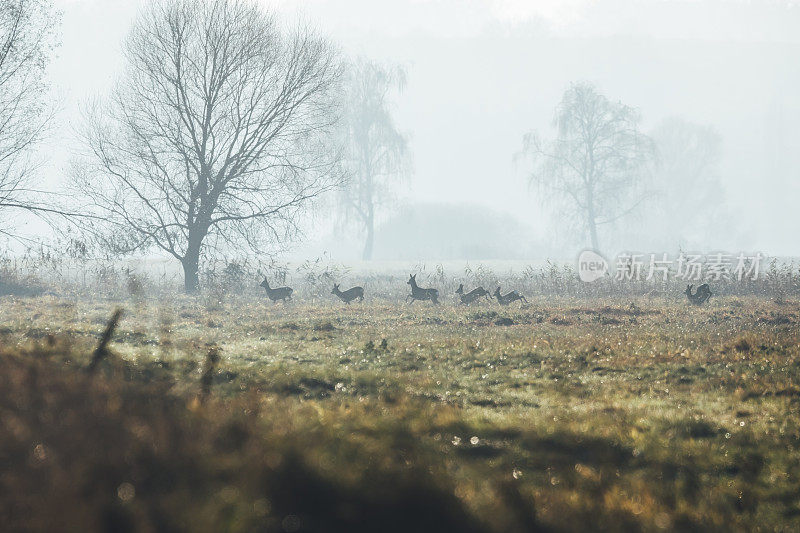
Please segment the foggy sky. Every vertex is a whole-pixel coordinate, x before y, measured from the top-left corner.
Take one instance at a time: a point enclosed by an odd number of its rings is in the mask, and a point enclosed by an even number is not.
[[[397,125],[410,136],[414,172],[399,192],[403,201],[478,203],[516,216],[545,239],[550,221],[543,216],[535,194],[527,188],[524,167],[515,167],[511,157],[520,149],[522,134],[534,129],[549,137],[554,107],[570,81],[589,80],[611,99],[640,108],[646,131],[663,118],[677,115],[693,122],[713,125],[722,137],[723,154],[719,172],[726,192],[725,202],[743,218],[735,234],[722,226],[710,249],[759,250],[778,255],[800,255],[800,106],[800,9],[796,2],[670,2],[477,0],[465,1],[410,0],[391,2],[368,0],[264,0],[289,20],[305,19],[338,44],[344,53],[401,63],[408,69],[408,85],[395,106]],[[121,46],[142,1],[55,0],[63,15],[62,44],[51,67],[52,90],[60,108],[52,137],[40,148],[47,159],[42,173],[49,189],[63,183],[76,146],[74,131],[80,124],[79,105],[88,98],[104,95],[121,69]],[[324,246],[324,239],[305,245],[304,254]]]

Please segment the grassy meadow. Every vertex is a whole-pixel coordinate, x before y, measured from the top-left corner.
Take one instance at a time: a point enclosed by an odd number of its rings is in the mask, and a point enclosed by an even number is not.
[[[318,296],[275,305],[256,293],[220,298],[212,292],[195,297],[178,295],[110,297],[50,293],[0,297],[0,520],[11,529],[245,531],[427,531],[734,530],[797,531],[800,522],[800,300],[790,297],[720,295],[701,307],[689,305],[681,293],[553,297],[530,295],[528,305],[501,307],[490,301],[460,307],[443,291],[444,305],[403,304],[404,287],[398,278],[397,294],[346,306],[320,290]],[[118,307],[125,311],[93,375],[86,371],[110,315]]]

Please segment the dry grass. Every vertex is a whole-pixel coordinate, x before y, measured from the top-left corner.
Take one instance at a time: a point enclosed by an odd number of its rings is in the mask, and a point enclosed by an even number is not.
[[[101,530],[105,520],[121,520],[139,529],[236,530],[299,528],[313,531],[354,530],[355,517],[366,517],[373,528],[399,523],[400,530],[437,530],[470,527],[497,531],[584,530],[588,524],[609,530],[800,529],[800,303],[747,296],[716,298],[700,309],[676,298],[627,298],[534,299],[527,308],[402,306],[380,300],[346,307],[333,301],[281,306],[252,297],[131,299],[110,347],[115,356],[103,363],[92,381],[82,372],[117,301],[44,297],[1,300],[3,360],[1,461],[4,515],[33,530],[59,523]],[[198,401],[207,354],[214,345],[220,357],[211,374],[207,402]]]

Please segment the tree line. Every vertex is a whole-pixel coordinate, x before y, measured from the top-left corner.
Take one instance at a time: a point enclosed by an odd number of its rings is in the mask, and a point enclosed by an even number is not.
[[[259,253],[296,237],[304,214],[323,196],[335,197],[340,226],[355,229],[364,239],[363,259],[371,259],[377,214],[391,203],[396,184],[410,173],[409,138],[397,127],[392,115],[393,99],[406,85],[405,69],[363,58],[347,59],[332,42],[307,25],[289,23],[250,0],[157,0],[143,8],[123,45],[124,67],[108,96],[88,106],[80,131],[83,152],[74,159],[68,182],[69,202],[57,201],[37,189],[36,147],[54,118],[47,100],[46,68],[56,45],[58,20],[50,0],[3,0],[0,4],[0,209],[36,213],[59,227],[65,218],[106,253],[126,254],[157,250],[181,262],[186,292],[198,290],[200,263],[221,249],[233,247]],[[592,246],[599,248],[598,228],[622,218],[658,191],[647,185],[654,170],[683,177],[692,173],[678,166],[697,160],[696,175],[704,174],[717,155],[712,132],[702,132],[688,123],[668,123],[653,138],[639,131],[639,113],[633,108],[606,98],[588,83],[577,83],[567,88],[555,116],[556,138],[546,142],[533,132],[525,136],[520,157],[532,163],[531,183],[539,188],[541,197],[562,208],[561,218],[586,231]],[[674,152],[660,152],[665,164],[656,165],[658,138]],[[694,134],[697,146],[680,145]]]

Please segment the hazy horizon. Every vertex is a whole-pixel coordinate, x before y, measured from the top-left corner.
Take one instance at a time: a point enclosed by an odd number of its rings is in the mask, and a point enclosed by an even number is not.
[[[638,2],[410,1],[388,4],[356,0],[343,2],[282,0],[268,3],[288,22],[304,19],[332,40],[346,55],[402,64],[408,71],[408,83],[394,105],[396,123],[409,137],[414,170],[398,190],[399,203],[477,204],[514,218],[531,229],[531,238],[547,243],[554,233],[553,224],[527,183],[525,167],[512,162],[526,132],[535,130],[549,137],[554,109],[568,83],[587,79],[612,100],[619,100],[641,110],[645,133],[665,118],[677,116],[698,124],[713,126],[722,137],[721,154],[717,172],[723,187],[721,202],[732,215],[703,245],[710,250],[757,250],[775,255],[800,256],[795,231],[800,225],[800,213],[794,207],[800,200],[800,30],[800,8],[796,2]],[[80,128],[80,104],[109,90],[122,67],[121,46],[142,2],[112,3],[95,0],[56,0],[56,6],[63,12],[62,43],[50,68],[52,91],[60,106],[50,138],[41,145],[43,187],[52,190],[65,183],[76,145],[75,130]],[[310,240],[295,247],[294,255],[320,253],[330,247],[330,217],[322,213],[309,228]],[[562,256],[568,256],[582,244],[564,241]]]

